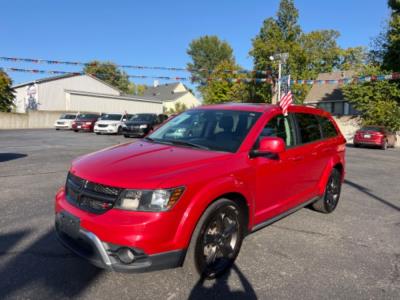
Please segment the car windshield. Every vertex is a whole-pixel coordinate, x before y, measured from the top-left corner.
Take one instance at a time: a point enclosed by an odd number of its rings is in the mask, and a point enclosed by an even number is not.
[[[366,126],[361,129],[363,131],[374,131],[383,132],[384,128],[375,126]]]
[[[122,114],[105,114],[101,116],[101,120],[117,121],[121,120],[122,116]]]
[[[72,120],[76,118],[76,115],[70,114],[65,114],[61,115],[60,119],[67,119]]]
[[[78,115],[77,119],[80,120],[91,119],[95,119],[99,117],[98,115],[92,114],[81,114],[79,115]]]
[[[131,121],[146,122],[150,122],[154,120],[154,115],[152,114],[135,114],[128,120]]]
[[[146,139],[152,142],[162,143],[211,150],[217,151],[236,152],[239,147],[250,130],[261,114],[257,112],[226,110],[205,110],[197,109],[184,112],[172,119],[148,137]]]

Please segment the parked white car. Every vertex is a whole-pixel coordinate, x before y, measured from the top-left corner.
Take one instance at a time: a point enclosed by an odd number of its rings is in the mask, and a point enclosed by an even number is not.
[[[56,130],[65,129],[72,129],[72,124],[76,118],[77,114],[72,113],[68,113],[66,114],[62,114],[58,120],[54,123],[54,126]]]
[[[132,115],[113,113],[109,113],[111,114],[103,114],[100,118],[95,124],[94,128],[94,132],[97,134],[107,133],[108,134],[121,134],[122,132],[122,126],[126,120],[130,118],[131,116]]]

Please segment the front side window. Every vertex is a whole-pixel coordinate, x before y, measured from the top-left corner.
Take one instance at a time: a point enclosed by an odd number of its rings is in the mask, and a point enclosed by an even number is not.
[[[295,116],[296,116],[299,128],[301,141],[303,144],[306,143],[312,142],[321,139],[321,134],[319,122],[316,116],[312,114],[302,113],[296,113]]]
[[[252,127],[262,113],[257,112],[222,110],[203,110],[197,109],[184,112],[173,118],[159,129],[150,135],[148,139],[155,142],[179,145],[218,151],[232,152],[236,152]]]
[[[283,139],[287,147],[291,147],[295,145],[295,132],[289,117],[286,117],[282,115],[278,115],[269,120],[265,127],[263,129],[257,141],[256,147],[257,147],[259,140],[264,137],[279,137]]]

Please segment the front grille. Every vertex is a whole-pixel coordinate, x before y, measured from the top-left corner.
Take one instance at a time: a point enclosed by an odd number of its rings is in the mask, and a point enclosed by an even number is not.
[[[61,125],[65,123],[63,122],[62,122],[59,121],[56,123]]]
[[[93,213],[97,214],[101,214],[107,211],[113,207],[119,196],[122,190],[123,189],[108,186],[91,182],[76,176],[71,173],[68,173],[66,184],[66,197],[69,203],[83,210]]]
[[[98,127],[103,128],[108,127],[108,124],[98,124]]]

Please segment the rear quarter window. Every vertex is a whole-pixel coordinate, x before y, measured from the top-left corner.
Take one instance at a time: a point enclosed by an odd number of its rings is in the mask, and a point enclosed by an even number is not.
[[[329,138],[336,137],[338,134],[336,129],[332,122],[329,118],[325,117],[318,116],[319,121],[320,123],[323,136],[323,138]]]
[[[319,121],[316,116],[312,114],[302,113],[296,113],[295,115],[297,120],[301,142],[303,144],[308,143],[322,139]]]

